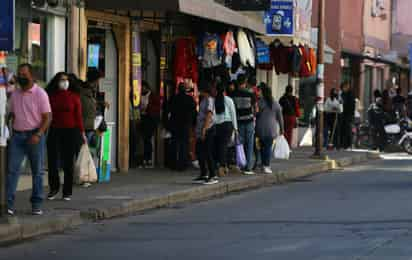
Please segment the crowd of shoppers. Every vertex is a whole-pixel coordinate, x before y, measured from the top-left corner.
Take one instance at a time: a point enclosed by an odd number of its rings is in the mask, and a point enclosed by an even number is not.
[[[200,170],[200,176],[193,182],[210,185],[218,183],[218,177],[228,174],[229,166],[233,166],[234,153],[229,147],[233,147],[237,139],[243,145],[247,164],[240,170],[247,175],[253,174],[253,158],[261,158],[261,171],[268,174],[272,172],[270,165],[275,139],[288,131],[290,139],[299,113],[298,99],[292,95],[292,91],[289,86],[283,101],[292,103],[291,110],[286,113],[280,104],[274,99],[270,88],[262,82],[258,87],[255,77],[249,78],[242,74],[236,81],[226,82],[220,79],[203,83],[199,87],[199,95],[200,101],[198,105],[190,84],[183,83],[178,86],[177,93],[173,93],[164,106],[166,119],[161,121],[171,135],[174,157],[174,170],[185,171],[190,166],[190,136],[193,129],[196,140],[196,156]],[[33,175],[32,210],[33,215],[42,215],[44,161],[47,147],[49,193],[46,199],[55,200],[62,189],[61,198],[65,201],[71,201],[73,192],[74,164],[82,145],[97,146],[99,133],[105,130],[102,121],[96,126],[97,120],[110,105],[99,97],[100,72],[91,68],[87,74],[87,81],[83,82],[74,75],[63,72],[57,73],[44,90],[36,84],[30,64],[19,65],[16,81],[18,86],[9,97],[12,133],[10,141],[7,186],[8,212],[11,216],[15,213],[14,200],[23,159],[27,156],[31,165],[31,171]],[[142,91],[140,111],[144,156],[143,166],[149,169],[153,164],[153,137],[160,122],[161,103],[160,97],[153,93],[147,82],[142,82]],[[62,187],[59,174],[61,168],[64,173],[64,183]]]

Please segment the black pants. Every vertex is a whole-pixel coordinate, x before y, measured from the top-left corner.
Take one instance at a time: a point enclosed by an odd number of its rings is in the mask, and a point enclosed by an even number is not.
[[[147,115],[143,115],[142,118],[142,132],[143,138],[144,152],[143,156],[145,161],[150,161],[152,160],[153,148],[153,144],[152,140],[158,124],[159,120],[158,118],[151,116]]]
[[[175,169],[179,171],[184,171],[188,167],[189,157],[189,127],[183,127],[180,129],[172,132],[172,145],[174,154],[173,158],[175,158]]]
[[[215,133],[215,129],[213,128],[209,130],[208,129],[205,140],[197,139],[197,140],[196,148],[197,158],[199,162],[201,172],[201,176],[204,177],[208,176],[211,177],[215,177],[216,175],[216,166],[213,154],[214,150]]]
[[[76,151],[76,144],[78,141],[78,129],[63,129],[51,128],[49,132],[47,141],[48,157],[48,166],[49,172],[48,177],[50,190],[54,192],[58,192],[61,185],[59,175],[59,165],[62,165],[64,172],[64,177],[63,196],[72,196],[74,161]]]
[[[224,122],[224,123],[216,125],[216,135],[215,140],[216,156],[216,160],[219,165],[219,167],[226,167],[227,165],[227,156],[228,146],[230,142],[233,132],[233,126],[232,122]]]
[[[352,126],[353,120],[352,118],[343,116],[341,122],[341,138],[342,136],[341,143],[342,147],[345,149],[351,148],[352,144]]]

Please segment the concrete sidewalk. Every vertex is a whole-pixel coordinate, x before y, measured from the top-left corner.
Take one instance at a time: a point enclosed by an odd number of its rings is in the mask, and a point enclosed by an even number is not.
[[[274,161],[272,167],[275,173],[271,175],[258,174],[253,176],[245,176],[238,173],[232,173],[221,179],[219,184],[208,186],[191,184],[191,180],[198,175],[198,171],[194,170],[182,173],[161,169],[146,170],[144,169],[134,170],[124,174],[115,174],[109,184],[97,184],[88,188],[76,187],[74,191],[73,199],[70,203],[59,200],[50,202],[46,201],[44,205],[45,215],[40,217],[33,217],[29,215],[31,207],[28,201],[31,191],[27,190],[18,192],[16,204],[18,213],[17,217],[0,220],[0,244],[11,243],[52,233],[61,232],[70,228],[76,227],[86,222],[95,221],[122,216],[146,210],[164,207],[181,203],[208,199],[230,193],[271,185],[280,184],[317,173],[325,172],[337,166],[343,167],[379,158],[379,154],[366,152],[328,152],[329,161],[322,161],[310,159],[313,149],[300,149],[293,152],[291,160],[287,161]]]

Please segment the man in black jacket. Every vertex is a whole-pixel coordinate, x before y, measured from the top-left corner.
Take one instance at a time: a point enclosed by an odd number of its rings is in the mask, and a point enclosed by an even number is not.
[[[176,159],[176,170],[180,171],[184,171],[188,167],[189,157],[189,133],[194,124],[196,115],[196,104],[194,100],[191,96],[186,93],[186,88],[183,83],[179,85],[179,93],[172,98],[170,102],[170,108],[169,122],[167,127],[172,134],[172,144],[174,148]]]
[[[355,98],[350,86],[349,82],[345,82],[341,84],[342,95],[341,93],[341,101],[343,105],[343,109],[341,125],[342,134],[341,135],[341,143],[344,149],[349,149],[352,145],[352,126],[354,118],[355,110]]]

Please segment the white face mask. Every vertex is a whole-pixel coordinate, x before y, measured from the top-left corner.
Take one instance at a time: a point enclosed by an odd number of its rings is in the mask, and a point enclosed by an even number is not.
[[[68,90],[69,86],[69,81],[67,80],[61,80],[59,83],[59,88],[62,90]]]

